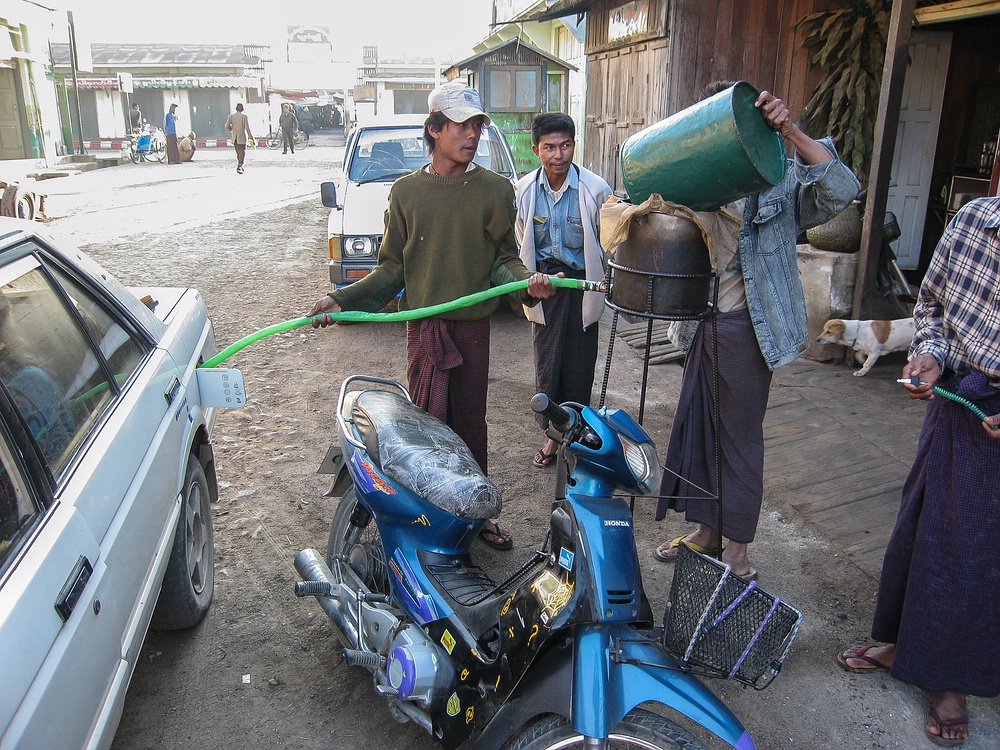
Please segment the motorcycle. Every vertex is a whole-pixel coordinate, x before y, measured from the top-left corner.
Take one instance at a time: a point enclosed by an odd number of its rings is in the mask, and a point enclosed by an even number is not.
[[[331,527],[326,555],[313,548],[298,552],[296,596],[314,596],[339,631],[345,663],[371,671],[374,689],[397,720],[417,722],[446,750],[476,737],[474,748],[533,750],[577,745],[599,750],[621,742],[649,748],[705,748],[686,728],[639,705],[650,701],[684,716],[739,750],[753,750],[754,742],[737,717],[686,667],[668,653],[664,627],[654,627],[651,608],[642,588],[631,513],[626,498],[658,491],[662,472],[653,442],[641,426],[622,410],[552,403],[541,393],[532,399],[532,408],[550,420],[548,435],[560,441],[555,497],[545,539],[531,558],[507,579],[497,584],[471,559],[470,546],[485,522],[499,514],[500,492],[481,471],[466,446],[451,429],[414,405],[404,385],[392,380],[356,375],[343,381],[335,413],[340,438],[324,458],[324,470],[335,475],[329,496],[343,493]]]

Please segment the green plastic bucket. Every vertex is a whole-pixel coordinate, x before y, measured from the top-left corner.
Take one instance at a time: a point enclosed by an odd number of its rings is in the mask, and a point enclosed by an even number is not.
[[[759,91],[745,81],[738,83],[629,137],[622,146],[620,159],[624,185],[632,202],[639,205],[656,192],[665,199],[698,211],[713,210],[739,198],[780,183],[785,176],[786,162],[783,140],[778,132],[770,127],[755,104]]]

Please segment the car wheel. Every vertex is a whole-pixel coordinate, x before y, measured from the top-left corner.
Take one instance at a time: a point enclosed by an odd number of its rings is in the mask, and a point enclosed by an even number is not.
[[[209,485],[203,468],[195,456],[189,456],[182,501],[183,507],[177,526],[171,555],[151,624],[156,629],[172,630],[192,627],[203,619],[211,603],[214,590],[214,539]]]

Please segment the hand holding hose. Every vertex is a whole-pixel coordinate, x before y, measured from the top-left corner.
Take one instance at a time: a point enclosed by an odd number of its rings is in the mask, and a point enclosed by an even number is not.
[[[313,328],[327,327],[335,322],[326,313],[333,313],[340,312],[342,309],[331,296],[325,295],[316,302],[307,314],[307,317],[311,318],[311,324]]]
[[[551,282],[550,277],[540,272],[536,272],[529,277],[527,291],[529,295],[537,299],[546,299],[552,296],[556,293],[556,288]],[[559,278],[565,278],[565,274],[561,272],[555,275]]]
[[[933,387],[941,375],[941,370],[935,358],[927,354],[918,354],[903,367],[903,378],[908,379],[916,378],[917,386],[906,382],[904,385],[911,399],[930,400],[934,398]]]

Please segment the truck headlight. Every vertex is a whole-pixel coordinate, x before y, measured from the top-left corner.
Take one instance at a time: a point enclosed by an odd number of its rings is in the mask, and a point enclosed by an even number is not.
[[[374,257],[376,250],[376,244],[373,238],[369,236],[362,236],[360,237],[344,237],[343,242],[343,256],[346,258],[353,258]]]

